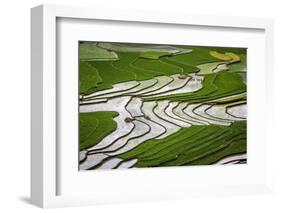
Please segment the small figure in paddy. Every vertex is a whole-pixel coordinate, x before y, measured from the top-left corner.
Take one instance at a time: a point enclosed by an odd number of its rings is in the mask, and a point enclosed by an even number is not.
[[[136,119],[134,118],[126,117],[125,120],[126,123],[130,123]]]
[[[189,76],[186,74],[181,74],[177,77],[180,79],[185,79]]]

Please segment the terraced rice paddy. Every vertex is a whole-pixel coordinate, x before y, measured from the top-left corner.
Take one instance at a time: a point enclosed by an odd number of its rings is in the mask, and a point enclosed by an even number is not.
[[[245,164],[247,160],[247,102],[246,67],[247,53],[245,48],[207,47],[168,45],[92,42],[80,42],[79,47],[80,54],[79,77],[80,100],[79,113],[79,166],[80,170],[118,169],[177,166]]]

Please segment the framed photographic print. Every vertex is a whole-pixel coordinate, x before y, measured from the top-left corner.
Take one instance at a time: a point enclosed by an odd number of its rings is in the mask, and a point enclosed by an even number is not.
[[[205,16],[198,16],[183,14],[165,14],[142,11],[126,11],[46,5],[32,8],[32,175],[32,186],[31,191],[32,203],[42,207],[85,205],[101,203],[136,202],[147,200],[160,200],[199,196],[204,196],[261,193],[270,191],[267,179],[270,175],[267,169],[266,156],[269,135],[265,129],[270,127],[266,107],[270,108],[268,76],[272,69],[272,20],[265,19]]]

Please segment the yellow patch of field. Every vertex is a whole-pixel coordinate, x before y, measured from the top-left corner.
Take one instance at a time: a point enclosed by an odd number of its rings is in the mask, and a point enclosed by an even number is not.
[[[232,57],[227,55],[226,54],[215,51],[210,51],[210,55],[212,55],[214,57],[224,61],[231,61],[232,59]]]
[[[234,63],[232,62],[236,62],[240,61],[240,56],[234,53],[228,52],[227,52],[224,54],[232,58],[231,62]]]
[[[224,61],[230,61],[228,62],[232,63],[240,61],[240,56],[234,53],[230,52],[222,53],[215,51],[210,51],[210,55],[211,55],[216,58]]]

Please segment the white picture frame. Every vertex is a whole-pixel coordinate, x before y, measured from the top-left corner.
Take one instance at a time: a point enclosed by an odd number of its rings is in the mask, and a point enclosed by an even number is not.
[[[31,106],[32,116],[31,120],[32,126],[31,163],[31,200],[33,204],[44,208],[49,207],[88,205],[100,203],[126,202],[131,201],[136,202],[144,200],[155,200],[191,197],[198,196],[219,195],[247,194],[269,192],[270,188],[267,177],[270,176],[267,163],[256,173],[264,173],[264,176],[251,184],[247,181],[237,182],[230,185],[227,183],[219,185],[207,187],[200,187],[200,183],[193,183],[194,188],[187,187],[181,190],[176,186],[172,185],[166,188],[160,188],[165,185],[161,182],[147,194],[137,189],[135,193],[132,191],[122,191],[122,196],[117,192],[108,197],[106,194],[88,195],[84,195],[72,193],[61,194],[59,188],[62,180],[60,176],[62,169],[59,165],[60,154],[57,142],[59,133],[57,129],[58,113],[58,90],[61,82],[57,79],[58,62],[58,22],[61,18],[71,20],[99,20],[118,21],[121,23],[131,22],[136,24],[141,23],[153,23],[156,27],[157,25],[178,26],[196,26],[209,28],[224,28],[231,32],[231,30],[239,30],[248,29],[259,30],[263,32],[264,49],[264,54],[261,54],[264,67],[261,72],[266,76],[266,80],[260,78],[260,82],[264,81],[268,85],[260,90],[265,96],[269,108],[272,102],[269,91],[273,86],[270,82],[268,75],[273,71],[273,21],[269,19],[206,16],[200,15],[154,13],[146,11],[127,11],[108,9],[67,6],[42,5],[31,9],[31,38],[32,44],[31,48],[32,64],[32,102]],[[126,173],[114,173],[105,172],[101,175],[104,180],[120,176],[123,178],[133,178],[140,174],[138,171],[134,170],[133,175]],[[149,170],[146,177],[154,177],[161,175],[167,175],[164,170],[159,170],[155,171]],[[174,178],[178,175],[186,175],[186,168],[174,169],[173,174],[168,178]],[[270,121],[265,116],[264,119],[268,129],[270,125]],[[197,175],[206,173],[210,168],[203,169],[203,173],[197,173]],[[228,168],[229,173],[235,172],[236,169]],[[266,139],[261,146],[268,146]],[[69,178],[69,184],[75,179]],[[259,153],[266,158],[266,153]],[[265,139],[270,136],[264,135]],[[73,187],[73,191],[78,190]]]

